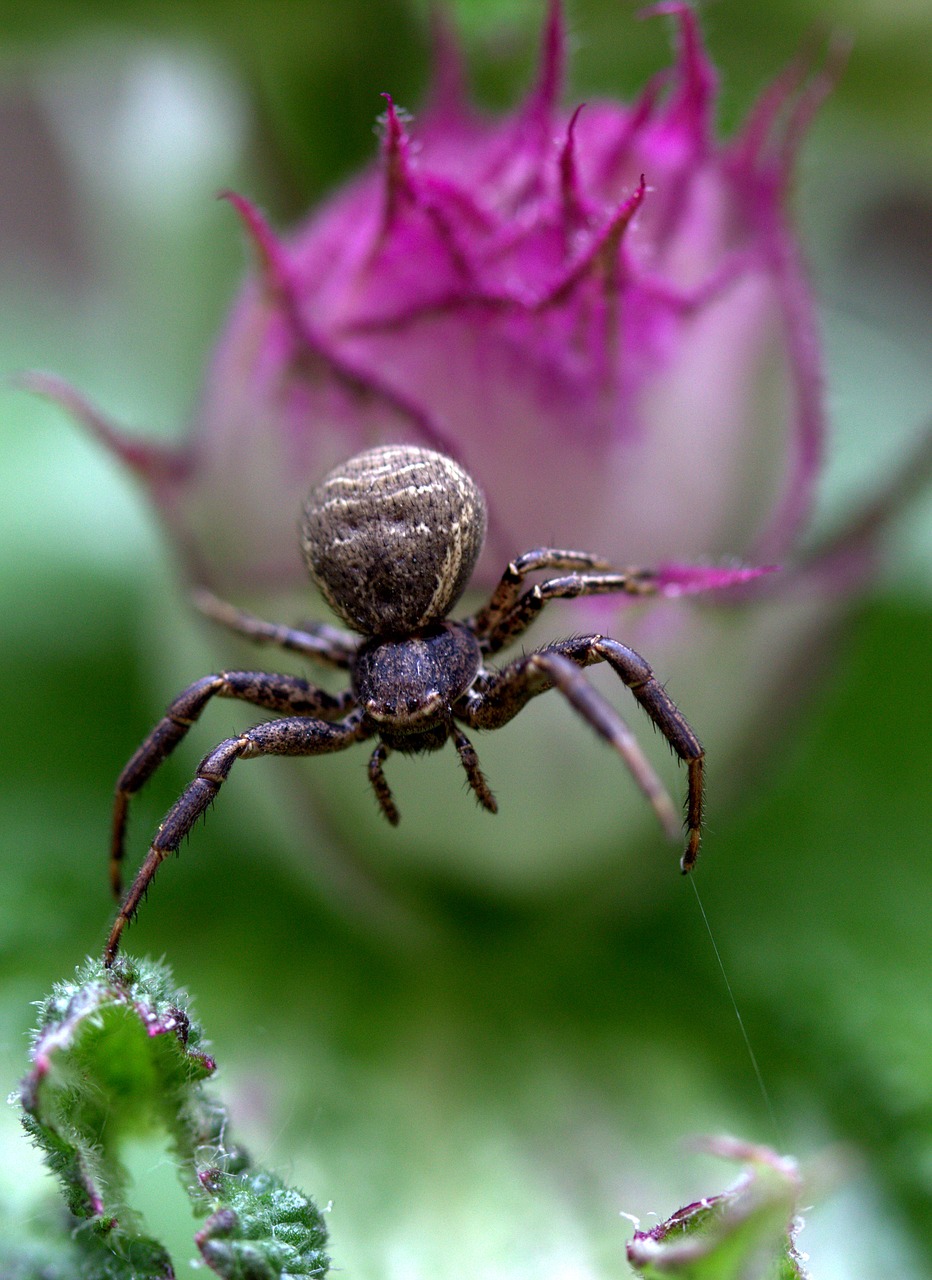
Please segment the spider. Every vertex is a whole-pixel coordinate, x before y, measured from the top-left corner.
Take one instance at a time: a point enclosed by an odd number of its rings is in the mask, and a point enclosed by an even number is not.
[[[648,570],[613,571],[607,562],[587,552],[544,547],[529,551],[510,562],[484,608],[459,621],[447,617],[468,584],[486,536],[486,505],[480,488],[458,464],[440,453],[404,444],[366,450],[335,469],[308,495],[301,525],[301,546],[308,570],[332,609],[352,631],[315,623],[304,630],[268,623],[201,591],[196,601],[204,614],[258,644],[271,644],[349,673],[350,688],[333,695],[295,675],[236,670],[202,677],[180,693],[122,771],[116,785],[110,864],[111,889],[119,900],[128,802],[179,744],[214,696],[237,699],[279,715],[220,743],[199,764],[196,775],[163,820],[114,921],[104,953],[105,965],[113,964],[125,926],[135,914],[163,859],[173,853],[214,799],[236,761],[265,755],[310,756],[339,751],[366,740],[378,739],[369,759],[368,777],[384,817],[394,826],[400,817],[382,767],[392,751],[415,753],[439,750],[451,739],[474,795],[483,808],[494,814],[498,807],[464,729],[498,729],[513,719],[532,698],[554,687],[624,761],[669,835],[676,839],[680,825],[671,801],[623,719],[584,676],[582,668],[605,661],[618,675],[688,769],[684,874],[696,864],[701,834],[704,753],[699,741],[644,659],[617,640],[596,633],[563,639],[523,654],[501,669],[487,668],[484,661],[519,638],[551,600],[614,593],[648,595],[657,591],[657,576]],[[525,589],[526,577],[542,570],[565,571]]]

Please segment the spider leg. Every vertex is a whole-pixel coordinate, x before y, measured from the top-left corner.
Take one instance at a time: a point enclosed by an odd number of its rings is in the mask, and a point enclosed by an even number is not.
[[[210,699],[216,696],[238,699],[271,711],[294,715],[317,715],[329,720],[345,713],[353,703],[350,691],[334,696],[296,676],[244,671],[229,671],[205,677],[193,683],[173,700],[163,717],[140,746],[120,774],[116,785],[111,839],[110,880],[114,896],[119,898],[121,891],[121,869],[125,848],[125,834],[130,796],[139,790],[178,745],[199,717]]]
[[[470,740],[458,727],[454,726],[452,732],[454,743],[471,788],[480,804],[490,813],[497,813],[498,809],[497,803],[485,777],[480,768],[477,754]]]
[[[528,629],[546,604],[552,599],[618,593],[652,595],[657,589],[653,573],[649,570],[631,569],[623,572],[611,571],[607,562],[586,552],[541,548],[530,551],[510,562],[486,606],[464,621],[477,637],[484,653],[494,653],[506,646]],[[522,583],[529,574],[542,569],[567,569],[575,571],[566,576],[546,580],[521,594]]]
[[[392,826],[398,825],[400,818],[399,813],[383,771],[384,763],[390,753],[390,749],[381,741],[371,755],[368,766],[368,775],[383,814]]]
[[[341,750],[372,735],[362,709],[358,708],[336,723],[302,716],[283,718],[259,724],[219,744],[201,761],[195,776],[161,823],[147,855],[121,905],[111,930],[104,954],[104,965],[111,966],[116,956],[124,928],[135,914],[161,863],[180,846],[182,840],[213,801],[236,761],[267,755],[288,756],[313,756]]]
[[[205,617],[258,644],[269,644],[310,657],[318,662],[345,670],[349,668],[360,644],[360,639],[348,632],[324,623],[317,623],[305,630],[267,622],[218,598],[206,589],[199,589],[192,594],[193,603]]]
[[[686,811],[687,845],[680,862],[684,874],[693,868],[698,856],[702,822],[704,753],[701,744],[644,659],[619,642],[597,634],[565,640],[519,658],[497,673],[487,675],[455,708],[457,716],[476,728],[497,728],[508,722],[535,696],[555,686],[598,733],[620,754],[668,833],[674,838],[679,828],[671,801],[627,726],[611,705],[584,679],[580,668],[606,661],[626,685],[677,754],[688,766],[688,787]]]

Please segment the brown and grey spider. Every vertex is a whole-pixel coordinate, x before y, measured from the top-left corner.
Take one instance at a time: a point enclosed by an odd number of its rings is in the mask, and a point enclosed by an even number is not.
[[[519,657],[501,669],[487,669],[483,661],[520,637],[550,600],[611,593],[650,594],[659,589],[655,574],[644,570],[612,571],[606,562],[587,552],[546,548],[531,550],[510,562],[486,606],[460,622],[446,617],[468,584],[486,535],[486,507],[480,488],[453,460],[427,449],[402,445],[371,449],[340,465],[312,490],[305,505],[301,531],[302,550],[312,578],[351,633],[323,624],[299,630],[268,623],[202,593],[198,605],[209,616],[255,642],[273,644],[349,673],[351,687],[335,696],[296,676],[255,671],[226,671],[197,680],[178,696],[123,770],[117,782],[111,846],[111,884],[119,898],[128,802],[181,741],[213,696],[238,699],[280,715],[220,743],[200,762],[195,777],[161,823],[147,855],[118,912],[105,949],[105,964],[113,964],[125,925],[133,917],[161,862],[173,852],[212,802],[236,761],[264,755],[310,756],[339,751],[367,739],[378,738],[367,772],[383,814],[392,825],[400,818],[382,769],[390,752],[438,751],[451,738],[477,802],[493,814],[498,808],[463,726],[476,730],[502,728],[535,696],[554,687],[619,754],[673,838],[680,827],[673,805],[622,718],[583,676],[582,667],[609,663],[689,770],[683,872],[693,868],[699,852],[703,790],[703,748],[642,657],[616,640],[597,633],[560,640]],[[527,576],[541,570],[569,571],[523,590]]]

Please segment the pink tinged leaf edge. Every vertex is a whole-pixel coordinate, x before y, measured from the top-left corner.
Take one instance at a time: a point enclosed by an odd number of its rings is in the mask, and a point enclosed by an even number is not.
[[[132,473],[141,481],[155,503],[163,507],[179,484],[188,478],[193,465],[193,452],[190,448],[174,446],[141,438],[124,430],[104,414],[82,393],[61,377],[41,371],[25,371],[14,376],[14,385],[48,400],[57,405],[80,424]]]
[[[645,178],[643,173],[634,192],[624,200],[607,220],[602,228],[595,233],[588,247],[580,259],[570,265],[563,277],[539,301],[533,309],[540,311],[563,302],[579,283],[601,271],[611,292],[615,286],[615,269],[620,245],[633,218],[642,205],[647,193]]]
[[[781,565],[748,566],[744,565],[706,565],[674,563],[662,564],[655,572],[654,576],[659,592],[668,597],[674,597],[728,589],[745,585],[763,577],[780,571]]]
[[[667,105],[668,120],[682,128],[701,155],[711,144],[713,136],[713,114],[718,82],[715,70],[706,53],[697,13],[691,5],[679,0],[662,0],[638,12],[638,16],[643,19],[659,16],[671,16],[677,23],[677,47],[673,95]]]
[[[577,151],[575,135],[576,125],[585,104],[580,102],[575,109],[568,123],[558,162],[560,179],[560,191],[564,225],[571,228],[584,222],[587,215],[586,205],[580,184],[577,161]]]
[[[798,1214],[798,1205],[803,1189],[802,1175],[797,1161],[761,1145],[725,1136],[696,1143],[697,1148],[724,1159],[741,1163],[746,1167],[738,1179],[727,1191],[709,1196],[685,1206],[644,1232],[633,1215],[625,1214],[635,1226],[635,1234],[625,1247],[629,1264],[639,1269],[649,1267],[677,1273],[710,1260],[716,1247],[716,1235],[703,1229],[709,1215],[718,1213],[722,1222],[736,1228],[762,1207],[770,1206],[786,1214],[785,1236],[782,1254],[790,1263],[798,1280],[808,1280],[796,1244],[797,1235],[803,1224]]]
[[[561,0],[550,0],[544,27],[537,81],[526,102],[524,112],[527,119],[536,123],[543,129],[549,129],[564,89],[566,61],[566,25]]]
[[[837,39],[829,48],[823,70],[811,73],[812,60],[800,54],[762,93],[737,138],[723,152],[723,163],[738,188],[743,188],[751,216],[756,220],[763,244],[763,254],[770,269],[783,318],[796,406],[793,451],[783,490],[769,524],[754,549],[755,558],[783,557],[792,548],[814,507],[816,481],[823,465],[826,433],[821,345],[812,291],[804,263],[783,209],[791,172],[803,138],[819,107],[837,83],[846,57],[844,43]]]
[[[431,3],[428,15],[432,73],[424,114],[431,127],[442,129],[455,129],[469,121],[473,114],[468,95],[465,65],[457,32],[449,17],[446,7],[437,0]]]

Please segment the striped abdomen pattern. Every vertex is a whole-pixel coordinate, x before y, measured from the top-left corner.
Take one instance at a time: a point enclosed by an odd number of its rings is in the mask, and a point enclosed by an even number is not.
[[[335,612],[351,627],[368,636],[404,636],[445,617],[461,595],[471,577],[485,537],[487,517],[483,494],[471,477],[453,460],[432,450],[406,445],[389,445],[365,451],[333,470],[309,495],[305,505],[301,529],[302,550],[311,575]]]

